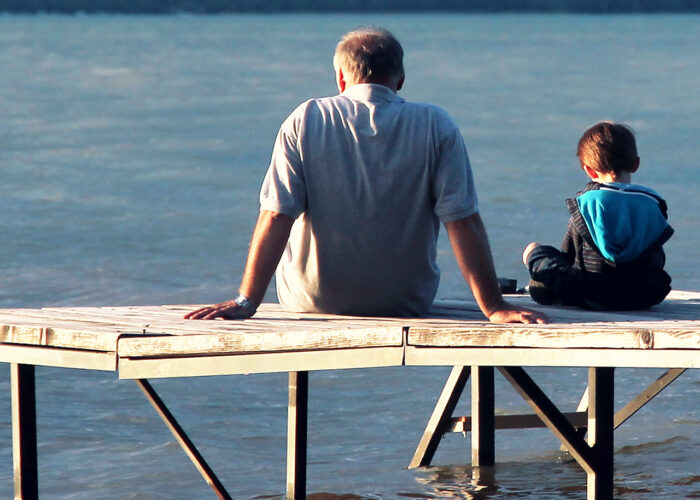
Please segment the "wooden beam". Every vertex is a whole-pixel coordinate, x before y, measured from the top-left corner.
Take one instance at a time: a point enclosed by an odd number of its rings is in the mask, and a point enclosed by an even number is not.
[[[12,363],[11,368],[12,429],[13,445],[14,485],[14,499],[19,500],[38,500],[38,479],[35,385],[35,367],[31,365]]]
[[[289,372],[289,392],[288,415],[287,444],[287,499],[292,500],[306,499],[307,436],[308,406],[308,371]]]
[[[462,394],[470,374],[470,367],[454,366],[443,388],[417,448],[409,465],[409,469],[430,465],[442,437],[448,429],[451,417]]]
[[[156,411],[166,424],[169,429],[178,442],[205,480],[215,492],[219,499],[224,500],[231,500],[232,498],[187,435],[148,381],[144,379],[139,379],[135,381]]]
[[[494,428],[498,430],[501,429],[513,429],[544,428],[546,425],[537,414],[511,414],[509,415],[495,415],[494,420]],[[472,418],[468,416],[454,417],[450,420],[448,428],[445,432],[454,432],[461,433],[470,432],[472,428]],[[588,417],[586,412],[577,412],[561,413],[573,427],[586,427]]]
[[[589,368],[588,383],[588,443],[593,451],[593,470],[587,470],[587,500],[613,500],[614,435],[614,368],[597,368]]]
[[[471,436],[472,452],[472,467],[493,466],[495,462],[495,431],[494,422],[495,402],[494,379],[494,368],[490,366],[472,366],[472,375],[471,407],[472,419],[472,432]]]
[[[499,367],[499,370],[542,420],[555,436],[563,442],[572,455],[587,473],[594,471],[593,454],[591,449],[563,415],[521,367]]]
[[[579,401],[576,411],[579,413],[583,413],[586,417],[586,421],[578,425],[574,424],[575,427],[578,434],[581,438],[585,438],[587,431],[587,423],[588,393],[588,387],[587,385]],[[559,450],[563,452],[568,452],[567,447],[562,443]]]

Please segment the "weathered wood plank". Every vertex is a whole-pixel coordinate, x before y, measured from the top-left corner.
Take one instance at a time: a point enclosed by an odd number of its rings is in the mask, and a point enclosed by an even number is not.
[[[466,347],[479,346],[512,347],[575,348],[688,349],[700,349],[700,332],[697,324],[693,325],[688,322],[669,326],[658,324],[655,331],[645,328],[639,328],[635,325],[569,325],[565,328],[561,325],[488,325],[475,327],[468,323],[458,327],[410,327],[408,337],[408,344],[415,346],[435,346]]]
[[[403,361],[403,346],[356,349],[342,349],[243,354],[154,358],[119,358],[119,378],[125,379],[136,378],[156,378],[223,375],[260,373],[274,373],[296,371],[336,370],[343,369],[376,367],[401,366]]]
[[[554,306],[544,306],[534,303],[528,295],[506,295],[507,300],[512,303],[527,307],[534,307],[547,313],[553,321],[558,323],[610,321],[630,321],[648,318],[653,320],[664,319],[681,319],[696,320],[700,319],[698,311],[700,304],[700,292],[672,291],[664,302],[648,310],[634,311],[591,311],[574,307]],[[431,309],[441,316],[446,314],[460,317],[460,311],[467,311],[474,317],[471,319],[482,319],[484,316],[473,315],[479,311],[472,300],[437,300]]]
[[[580,367],[603,366],[660,368],[678,367],[683,368],[700,368],[700,356],[697,349],[624,349],[573,348],[470,347],[458,348],[448,346],[442,347],[417,347],[409,345],[405,348],[404,364],[411,366],[447,366],[468,365],[491,366],[545,366]]]
[[[401,346],[403,342],[403,331],[398,328],[373,328],[369,329],[337,329],[322,331],[286,331],[265,333],[233,332],[222,334],[122,338],[119,343],[119,356],[132,358],[156,356],[216,354],[295,351],[305,350],[361,348]]]
[[[47,322],[43,323],[24,321],[17,321],[18,324],[6,324],[0,325],[0,343],[31,345],[64,348],[89,350],[107,352],[115,352],[117,347],[117,340],[121,334],[137,334],[138,332],[132,329],[117,327],[72,324],[55,322]]]
[[[117,359],[116,352],[91,351],[49,347],[8,344],[0,344],[0,362],[16,363],[57,367],[86,369],[108,371],[117,371]]]
[[[611,312],[584,311],[573,308],[550,308],[546,310],[555,320],[563,318],[561,323],[545,325],[499,325],[486,322],[473,301],[437,301],[434,308],[438,315],[421,318],[383,318],[342,316],[282,311],[280,304],[263,304],[253,318],[241,321],[200,321],[184,320],[182,315],[198,306],[193,305],[145,306],[114,306],[0,310],[0,343],[113,352],[118,348],[122,356],[174,356],[219,354],[389,346],[401,345],[401,330],[408,328],[408,345],[433,348],[518,347],[560,349],[642,349],[646,350],[697,349],[700,345],[698,318],[700,311],[700,293],[675,292],[670,299],[649,311]],[[531,306],[528,296],[511,296],[508,300]]]

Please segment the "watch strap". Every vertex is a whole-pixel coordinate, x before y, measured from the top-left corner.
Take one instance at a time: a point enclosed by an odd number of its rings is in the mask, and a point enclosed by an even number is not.
[[[239,293],[235,299],[234,297],[234,302],[242,308],[247,310],[254,311],[256,310],[256,307],[254,307],[248,298],[244,295]]]

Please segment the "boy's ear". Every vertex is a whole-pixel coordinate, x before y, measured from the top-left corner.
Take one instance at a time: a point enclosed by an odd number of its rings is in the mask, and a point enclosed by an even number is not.
[[[588,176],[593,180],[595,180],[599,177],[599,173],[595,170],[587,165],[583,164],[581,164],[582,169],[583,169]]]
[[[638,169],[640,165],[640,158],[638,157],[636,157],[633,168],[629,171],[632,173],[635,173]]]

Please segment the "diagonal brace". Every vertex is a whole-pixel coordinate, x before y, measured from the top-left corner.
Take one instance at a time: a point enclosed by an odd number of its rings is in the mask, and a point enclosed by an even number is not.
[[[452,415],[462,394],[470,374],[470,367],[460,366],[454,366],[445,384],[430,418],[427,424],[420,442],[408,467],[410,469],[430,465],[443,434],[449,430]]]
[[[640,393],[615,414],[614,419],[614,430],[619,427],[653,399],[664,389],[668,386],[687,370],[684,368],[670,368],[649,385]],[[588,407],[588,386],[582,396],[579,404],[577,408],[577,412],[586,411]],[[586,425],[578,427],[579,433],[583,438],[587,431]],[[567,451],[566,445],[560,447],[560,451]]]
[[[636,397],[615,414],[614,421],[614,428],[617,429],[623,423],[648,403],[665,388],[687,370],[684,368],[670,368]]]
[[[137,379],[135,381],[151,404],[162,419],[197,469],[216,494],[220,500],[232,500],[232,498],[184,431],[170,412],[165,404],[160,398],[149,382],[145,379]]]
[[[532,408],[545,424],[562,443],[566,446],[570,453],[587,473],[593,473],[596,467],[593,451],[590,447],[566,418],[521,367],[498,367],[501,373]]]

